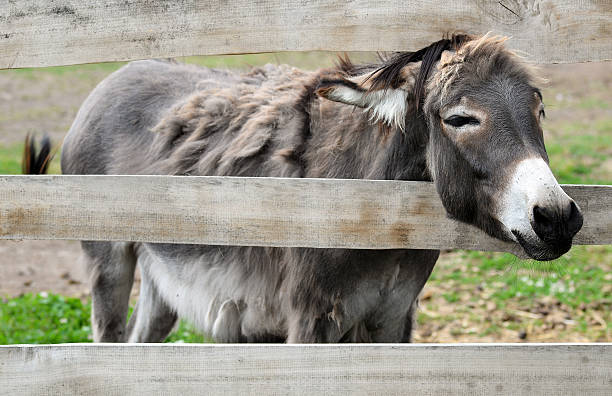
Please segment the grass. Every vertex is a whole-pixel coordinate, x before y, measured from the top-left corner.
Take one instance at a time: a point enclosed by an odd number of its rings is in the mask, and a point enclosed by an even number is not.
[[[24,144],[16,144],[8,147],[4,147],[0,146],[0,174],[21,174],[22,170],[21,165],[24,148]],[[49,165],[48,174],[61,174],[60,165],[60,153],[59,150]]]
[[[612,246],[576,246],[562,258],[546,263],[518,259],[510,254],[487,252],[463,251],[454,252],[442,258],[434,270],[426,288],[432,289],[424,294],[423,309],[417,318],[422,327],[434,323],[448,326],[452,336],[460,340],[476,327],[480,332],[479,337],[500,335],[502,327],[505,332],[514,331],[516,338],[501,337],[506,341],[518,341],[520,332],[530,327],[530,340],[550,340],[549,335],[555,334],[554,340],[573,340],[610,341],[612,329]],[[427,332],[421,341],[436,341],[435,334],[433,340]],[[444,311],[442,306],[454,303],[452,311]]]
[[[21,174],[21,166],[23,151],[23,144],[20,145],[15,145],[8,147],[4,147],[0,146],[0,174]]]
[[[79,299],[44,293],[36,295],[28,294],[4,301],[0,306],[0,344],[60,343],[65,342],[88,342],[91,335],[89,316],[89,306],[83,304]]]
[[[41,75],[49,74],[59,76],[69,75],[70,77],[81,78],[88,78],[92,72],[101,72],[110,73],[116,70],[126,63],[121,62],[109,62],[103,63],[65,66],[57,66],[41,68],[28,68],[14,69],[3,71],[3,72],[14,76],[24,78],[31,80],[37,80]]]
[[[31,344],[92,342],[92,331],[90,325],[91,306],[89,302],[85,303],[79,299],[44,292],[37,294],[26,294],[16,298],[2,300],[0,307],[0,344]],[[182,320],[165,342],[179,342],[200,343],[209,342],[206,338],[194,331],[193,327]]]
[[[576,309],[579,305],[600,302],[612,305],[612,297],[610,293],[611,279],[607,275],[611,274],[610,259],[612,255],[612,246],[577,246],[564,256],[552,262],[544,263],[521,260],[509,254],[488,252],[460,251],[453,259],[461,264],[448,271],[438,266],[429,280],[435,283],[456,283],[490,289],[490,296],[494,301],[512,298],[534,298],[546,296],[552,296],[571,307]],[[450,302],[459,300],[455,297]]]
[[[560,182],[570,184],[612,184],[612,175],[610,170],[601,168],[612,156],[612,120],[604,119],[590,123],[580,122],[565,123],[557,126],[558,134],[554,139],[549,139],[547,150],[549,154],[551,167]]]

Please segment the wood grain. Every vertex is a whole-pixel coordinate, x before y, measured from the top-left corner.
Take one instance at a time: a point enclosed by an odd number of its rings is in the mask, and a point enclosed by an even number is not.
[[[69,0],[0,0],[0,68],[36,67],[137,59],[198,55],[317,50],[346,51],[372,51],[415,50],[440,39],[443,34],[458,31],[479,34],[489,31],[513,37],[508,46],[528,53],[531,61],[549,63],[612,60],[612,2],[599,0],[520,1],[516,0],[491,1],[429,0],[416,2],[359,0],[347,2],[339,1],[263,0],[206,1],[188,0],[177,1],[121,0],[95,1]]]
[[[453,248],[518,252],[517,246],[493,239],[474,227],[448,219],[433,185],[429,183],[413,182],[361,180],[213,177],[134,176],[68,176],[0,176],[0,239],[15,239],[131,240],[136,241],[223,245],[278,246],[296,246],[326,248],[363,248],[367,249],[414,248],[430,249]],[[574,197],[585,213],[584,227],[574,240],[578,244],[612,244],[612,186],[564,186],[570,196]]]
[[[0,346],[0,393],[8,395],[27,394],[37,395],[66,394],[93,395],[170,394],[190,395],[195,394],[376,394],[445,395],[449,394],[494,395],[610,395],[612,391],[612,343],[595,344],[445,344],[313,345],[259,345],[95,344],[20,346]]]

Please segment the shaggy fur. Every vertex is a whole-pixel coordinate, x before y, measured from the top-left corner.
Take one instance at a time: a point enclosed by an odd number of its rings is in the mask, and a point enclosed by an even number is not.
[[[344,59],[337,68],[308,72],[285,66],[269,65],[241,74],[158,61],[134,62],[113,74],[97,87],[83,105],[65,141],[62,156],[62,171],[72,174],[152,174],[351,178],[434,181],[449,215],[478,226],[497,238],[510,239],[495,216],[497,194],[503,189],[516,161],[534,153],[545,156],[531,74],[516,56],[504,49],[500,39],[456,36],[413,53],[397,54],[377,65],[354,65]],[[162,341],[180,316],[188,319],[220,342],[252,341],[323,342],[351,341],[382,342],[409,341],[417,298],[438,257],[438,251],[408,250],[365,250],[238,247],[100,242],[82,243],[92,282],[94,336],[97,341]],[[489,118],[481,121],[496,133],[471,139],[453,136],[439,116],[446,105],[468,98],[472,107],[503,121],[499,128]],[[124,322],[135,265],[141,268],[143,280],[138,306],[127,328]]]

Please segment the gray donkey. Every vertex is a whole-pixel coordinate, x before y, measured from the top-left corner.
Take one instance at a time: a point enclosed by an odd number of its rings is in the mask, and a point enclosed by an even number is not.
[[[377,64],[355,65],[343,58],[335,68],[308,72],[285,66],[268,65],[242,74],[153,60],[130,63],[100,83],[83,104],[65,140],[62,153],[62,169],[65,174],[146,174],[350,178],[433,181],[449,216],[478,227],[493,237],[519,244],[527,255],[538,260],[554,259],[567,252],[582,223],[581,211],[559,186],[548,166],[541,125],[544,114],[541,94],[528,65],[504,47],[504,38],[455,35],[415,52],[395,53]],[[417,299],[440,253],[432,250],[366,250],[221,246],[83,241],[82,245],[91,280],[93,304],[92,318],[95,341],[159,342],[169,334],[179,316],[187,319],[219,342],[410,342]],[[128,302],[137,264],[142,272],[140,296],[134,313],[126,326]]]

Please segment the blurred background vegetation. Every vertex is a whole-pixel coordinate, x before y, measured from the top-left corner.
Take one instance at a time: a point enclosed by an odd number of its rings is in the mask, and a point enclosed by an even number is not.
[[[612,246],[578,246],[558,260],[548,263],[520,260],[509,254],[466,251],[444,252],[423,292],[415,337],[415,342],[556,341],[612,341]],[[78,266],[76,242],[56,241],[29,241],[17,242],[1,241],[0,249],[0,344],[82,342],[91,341],[90,305],[86,282]],[[546,142],[552,168],[560,183],[577,184],[612,184],[612,63],[541,66],[540,75],[551,80],[543,89],[547,118],[544,124]],[[49,133],[56,144],[60,144],[80,105],[94,86],[123,63],[100,64],[0,71],[0,174],[20,174],[23,142],[26,132]],[[331,66],[336,58],[335,54],[315,52],[185,58],[181,61],[212,67],[242,69],[267,63],[285,63],[308,69]],[[186,323],[180,323],[168,342],[206,342],[205,338]],[[350,56],[358,60],[375,59],[375,54],[355,53]],[[59,173],[58,155],[51,165],[51,173]],[[27,260],[33,252],[43,259]]]

